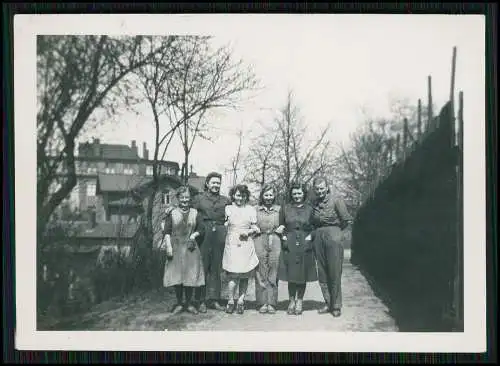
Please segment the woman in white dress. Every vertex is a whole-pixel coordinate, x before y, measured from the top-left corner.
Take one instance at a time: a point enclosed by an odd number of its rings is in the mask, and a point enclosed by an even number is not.
[[[231,189],[230,194],[232,204],[225,207],[226,223],[228,229],[226,239],[222,265],[228,280],[228,286],[229,298],[226,310],[227,313],[233,313],[235,309],[235,290],[239,285],[239,295],[237,301],[236,308],[237,314],[243,314],[245,297],[248,287],[248,280],[252,277],[259,262],[256,252],[252,236],[260,232],[259,228],[256,226],[257,218],[255,207],[248,205],[250,193],[247,186],[240,184]]]

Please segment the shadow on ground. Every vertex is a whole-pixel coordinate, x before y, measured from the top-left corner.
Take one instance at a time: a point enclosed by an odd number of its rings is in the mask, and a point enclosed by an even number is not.
[[[387,290],[382,289],[370,274],[359,265],[352,264],[366,279],[375,294],[384,304],[389,310],[387,313],[394,319],[400,332],[450,332],[449,324],[444,323],[441,319],[431,315],[436,313],[435,309],[423,307],[411,301],[409,296],[407,296],[403,293],[399,294],[397,298],[389,295]]]

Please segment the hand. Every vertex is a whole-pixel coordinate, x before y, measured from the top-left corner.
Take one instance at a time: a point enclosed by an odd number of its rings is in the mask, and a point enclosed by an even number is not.
[[[305,241],[311,241],[312,239],[311,235],[309,235],[305,237]]]
[[[287,251],[288,251],[289,247],[288,249],[288,242],[285,240],[283,240],[282,243],[282,250]]]
[[[195,241],[194,240],[198,237],[198,233],[194,233],[190,235],[189,240]]]
[[[173,257],[173,250],[171,246],[167,246],[166,251],[167,259],[172,259]]]
[[[279,227],[275,229],[275,233],[279,235],[282,235],[284,231],[284,227],[282,225],[280,226]]]
[[[195,241],[194,242],[194,238],[193,240],[189,240],[188,245],[188,250],[192,252],[193,251],[196,249],[197,245]]]

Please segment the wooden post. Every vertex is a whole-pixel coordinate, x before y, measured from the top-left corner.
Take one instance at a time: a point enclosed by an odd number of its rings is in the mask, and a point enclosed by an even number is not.
[[[396,162],[398,162],[400,157],[400,135],[398,132],[396,140],[396,145],[395,152]]]
[[[403,131],[403,146],[402,151],[403,159],[407,158],[406,157],[406,153],[408,145],[408,133],[409,131],[408,126],[408,122],[407,118],[404,118]]]
[[[451,73],[450,90],[451,114],[450,118],[451,118],[450,124],[451,123],[453,133],[453,137],[452,142],[454,146],[457,142],[457,138],[456,136],[458,132],[456,127],[455,124],[454,92],[455,86],[455,78],[456,60],[456,56],[457,50],[456,45],[453,49],[452,62]]]
[[[457,196],[457,242],[456,255],[457,259],[454,286],[454,296],[453,300],[454,304],[455,319],[455,325],[458,331],[463,331],[463,324],[464,318],[463,308],[464,304],[463,293],[464,289],[463,264],[463,183],[463,100],[463,91],[459,92],[458,108],[457,145],[458,159],[456,168]]]
[[[456,45],[454,48],[453,46],[452,62],[451,75],[450,94],[450,100],[453,105],[454,103],[454,96],[455,78],[456,60],[456,56],[457,50]]]
[[[418,135],[417,140],[420,141],[422,134],[422,103],[421,99],[418,99],[417,124],[417,129]]]
[[[426,130],[430,130],[428,129],[432,126],[433,114],[433,110],[432,91],[432,79],[430,75],[428,77],[428,108],[427,113],[428,111],[428,116]]]

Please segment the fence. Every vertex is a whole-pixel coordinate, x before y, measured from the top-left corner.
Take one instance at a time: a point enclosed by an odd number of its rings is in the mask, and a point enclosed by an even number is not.
[[[462,229],[462,158],[461,127],[455,128],[453,97],[428,126],[427,130],[415,144],[402,152],[400,160],[396,162],[387,176],[377,184],[357,213],[352,232],[352,261],[359,266],[373,282],[375,288],[382,292],[390,302],[390,306],[403,331],[463,331],[463,286]],[[458,126],[463,125],[463,93],[459,95]]]

